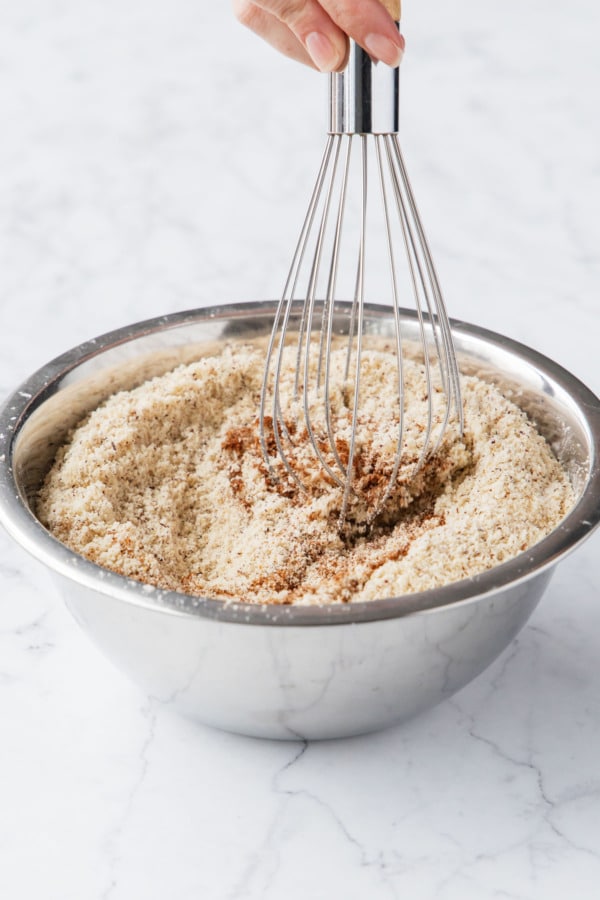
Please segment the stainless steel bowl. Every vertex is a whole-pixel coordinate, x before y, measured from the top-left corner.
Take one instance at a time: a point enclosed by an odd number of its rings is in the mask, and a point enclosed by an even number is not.
[[[527,552],[483,574],[436,590],[366,603],[317,607],[256,606],[241,602],[234,604],[157,590],[98,567],[57,542],[32,514],[32,501],[57,449],[73,424],[108,395],[205,353],[222,340],[258,338],[269,332],[274,310],[273,303],[246,303],[171,315],[132,325],[76,347],[37,371],[10,397],[0,412],[0,519],[9,533],[55,575],[71,612],[100,648],[151,696],[198,720],[227,730],[280,739],[336,737],[362,733],[396,723],[448,697],[484,670],[517,634],[540,599],[556,563],[592,532],[600,520],[600,401],[568,372],[529,348],[460,321],[454,323],[456,345],[462,370],[494,381],[531,415],[569,473],[578,499],[574,510],[552,533]],[[366,314],[367,329],[373,334],[392,335],[394,326],[390,308],[373,305]],[[413,315],[403,313],[405,335],[417,334]],[[342,303],[337,324],[342,331],[347,320]]]

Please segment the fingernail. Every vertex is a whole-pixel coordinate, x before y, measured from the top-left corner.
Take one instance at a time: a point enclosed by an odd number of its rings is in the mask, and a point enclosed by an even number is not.
[[[334,71],[340,62],[338,54],[332,43],[324,34],[317,32],[313,32],[308,35],[305,41],[306,47],[313,61],[320,71],[325,72]]]
[[[366,51],[376,60],[381,61],[392,67],[399,66],[403,56],[403,51],[402,47],[397,46],[393,41],[382,35],[378,34],[369,34],[365,39],[364,43]]]

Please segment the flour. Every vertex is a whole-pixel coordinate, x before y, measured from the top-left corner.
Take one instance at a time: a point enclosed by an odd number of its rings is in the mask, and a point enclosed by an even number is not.
[[[257,415],[265,351],[247,344],[231,344],[216,355],[202,359],[111,397],[75,429],[59,454],[40,491],[37,515],[60,541],[101,566],[161,588],[217,598],[259,603],[316,604],[365,601],[433,588],[482,572],[524,551],[548,534],[571,509],[574,499],[568,479],[546,443],[522,411],[490,384],[471,376],[462,378],[465,424],[462,437],[455,422],[451,422],[434,456],[413,476],[423,444],[423,424],[427,401],[423,367],[413,359],[405,362],[406,405],[402,464],[389,500],[374,522],[368,521],[389,480],[398,434],[397,386],[394,355],[383,348],[365,350],[361,390],[362,402],[353,492],[344,528],[338,527],[342,490],[324,473],[291,411],[287,419],[295,447],[288,447],[290,460],[305,489],[301,490],[280,463],[273,461],[275,481],[264,464],[257,432]],[[342,463],[349,436],[350,416],[342,387],[332,392],[332,416]],[[288,363],[281,380],[284,403],[292,405],[292,363]],[[311,409],[318,436],[323,434],[322,400]],[[342,350],[333,350],[334,375],[341,384]],[[439,430],[443,408],[441,402],[432,427]]]

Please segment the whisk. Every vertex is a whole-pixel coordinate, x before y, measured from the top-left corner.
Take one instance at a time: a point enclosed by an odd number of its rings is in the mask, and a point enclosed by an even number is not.
[[[347,69],[329,76],[329,137],[276,315],[267,351],[259,412],[259,436],[265,465],[274,483],[284,480],[298,490],[311,490],[299,454],[308,448],[318,464],[319,475],[340,488],[339,518],[343,522],[356,489],[360,458],[368,449],[369,436],[361,393],[365,347],[365,303],[370,294],[393,308],[394,328],[395,436],[383,486],[370,502],[369,521],[374,520],[393,493],[402,466],[404,480],[410,482],[436,453],[451,420],[462,434],[463,420],[458,369],[450,324],[432,258],[411,189],[398,138],[399,112],[399,70],[376,64],[352,41]],[[410,297],[424,382],[424,421],[417,423],[421,441],[417,458],[405,459],[407,422],[406,355],[415,356],[414,342],[406,339],[403,321],[408,312],[400,306]],[[340,317],[346,316],[343,372],[333,375],[332,348],[339,341]],[[291,353],[292,385],[284,398],[282,391],[283,374]],[[399,23],[399,0],[386,0],[385,5]],[[334,391],[341,395],[343,411],[332,412]]]

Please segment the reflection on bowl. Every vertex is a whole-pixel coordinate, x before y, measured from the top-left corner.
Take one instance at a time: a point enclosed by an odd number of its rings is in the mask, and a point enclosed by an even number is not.
[[[54,573],[72,613],[103,651],[151,696],[207,724],[252,735],[285,739],[335,737],[365,732],[396,723],[452,695],[489,665],[519,631],[539,600],[556,563],[590,533],[600,520],[600,401],[568,372],[530,349],[476,327],[454,322],[455,341],[462,371],[493,381],[535,421],[571,477],[577,501],[573,510],[553,532],[524,554],[477,576],[431,591],[363,603],[322,606],[282,606],[229,603],[158,590],[100,568],[54,540],[30,511],[37,489],[70,428],[109,395],[213,351],[222,340],[261,338],[270,331],[274,308],[273,303],[247,303],[171,315],[127,327],[74,348],[35,373],[9,398],[0,414],[0,519],[10,534]],[[395,321],[389,307],[373,306],[367,309],[366,326],[371,334],[392,335]],[[409,338],[418,326],[412,314],[403,312],[403,327]],[[344,303],[339,305],[339,329],[347,322]]]

